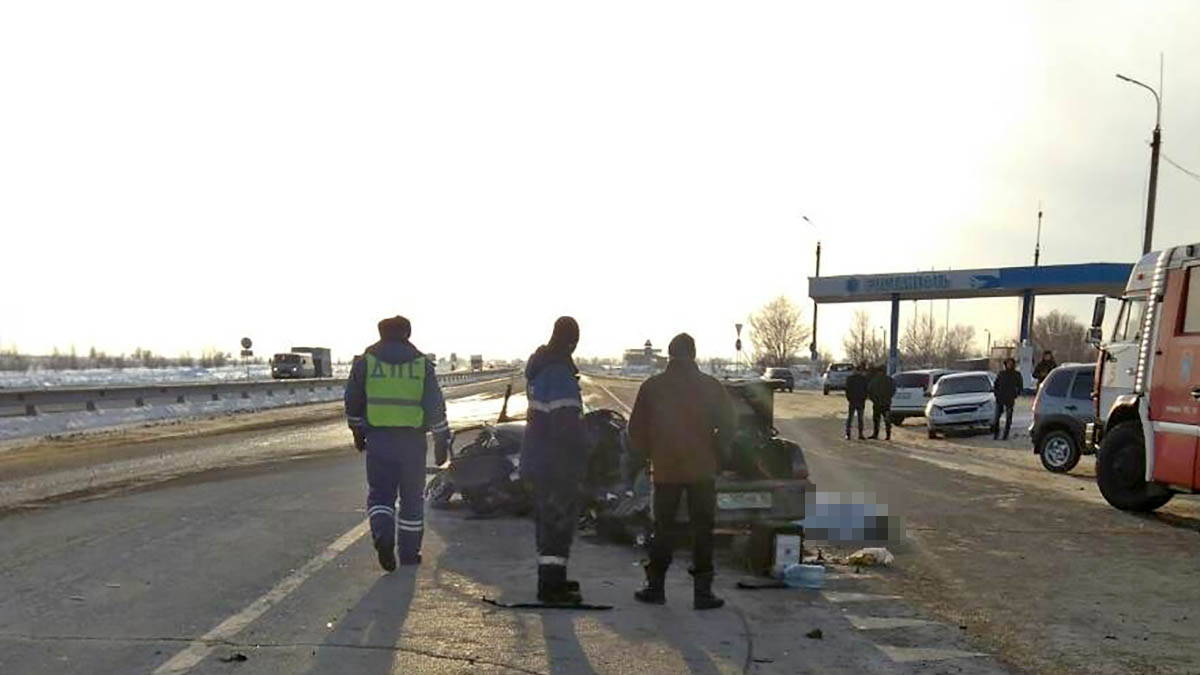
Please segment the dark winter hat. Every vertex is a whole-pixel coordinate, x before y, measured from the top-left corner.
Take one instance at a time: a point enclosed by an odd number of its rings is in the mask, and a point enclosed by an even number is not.
[[[694,361],[696,357],[696,348],[694,340],[688,333],[680,333],[671,340],[668,347],[668,354],[671,360]]]
[[[408,319],[398,315],[393,317],[383,319],[378,324],[379,335],[383,340],[404,341],[408,340],[411,334],[411,325]]]
[[[546,346],[553,352],[569,355],[573,352],[579,340],[579,327],[575,319],[569,316],[562,316],[556,320],[551,337]]]

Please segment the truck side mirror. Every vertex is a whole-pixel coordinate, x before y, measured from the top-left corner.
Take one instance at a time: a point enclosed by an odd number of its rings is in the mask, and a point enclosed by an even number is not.
[[[1086,342],[1094,346],[1098,346],[1102,340],[1102,331],[1100,327],[1093,326],[1088,331]]]
[[[1095,299],[1091,328],[1095,331],[1099,330],[1103,323],[1106,307],[1106,299],[1103,295]]]

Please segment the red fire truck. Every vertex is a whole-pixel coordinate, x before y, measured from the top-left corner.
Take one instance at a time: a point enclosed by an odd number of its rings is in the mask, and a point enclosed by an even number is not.
[[[1097,422],[1088,425],[1086,437],[1097,450],[1097,483],[1105,499],[1116,508],[1129,511],[1151,511],[1165,504],[1176,493],[1200,493],[1200,244],[1189,244],[1147,254],[1134,268],[1122,298],[1116,325],[1108,341],[1100,342],[1105,301],[1098,297],[1089,339],[1100,347],[1094,394]]]

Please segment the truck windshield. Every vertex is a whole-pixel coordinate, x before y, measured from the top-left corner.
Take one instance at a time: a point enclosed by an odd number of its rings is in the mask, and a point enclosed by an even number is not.
[[[936,386],[934,396],[943,396],[957,394],[990,392],[992,388],[990,380],[987,376],[976,376],[972,377],[950,378],[942,378]]]
[[[1123,302],[1112,337],[1112,342],[1136,342],[1140,340],[1146,306],[1146,298],[1128,298]]]
[[[301,362],[301,356],[297,354],[284,353],[286,354],[275,354],[274,359],[275,363],[295,364]]]

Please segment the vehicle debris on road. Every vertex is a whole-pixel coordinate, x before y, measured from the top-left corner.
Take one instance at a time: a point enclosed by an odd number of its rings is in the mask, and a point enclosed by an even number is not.
[[[859,550],[847,557],[847,564],[857,567],[870,567],[879,565],[886,566],[890,566],[894,561],[894,555],[885,548],[865,548]]]

